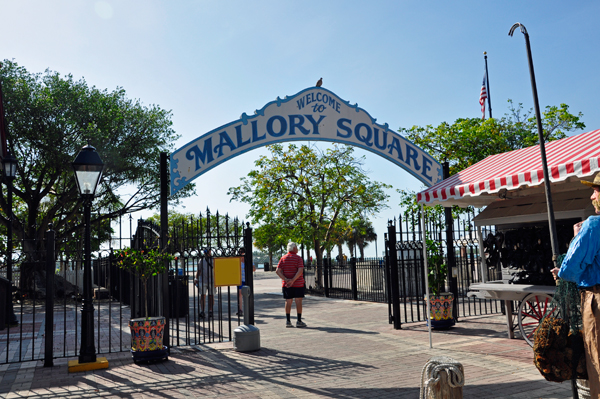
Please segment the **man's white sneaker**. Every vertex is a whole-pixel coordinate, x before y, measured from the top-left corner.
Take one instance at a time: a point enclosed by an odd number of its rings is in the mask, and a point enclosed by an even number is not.
[[[301,321],[297,321],[296,323],[296,327],[299,328],[303,328],[307,327],[307,324]]]
[[[292,321],[286,321],[286,328],[293,328],[293,326],[291,322]]]

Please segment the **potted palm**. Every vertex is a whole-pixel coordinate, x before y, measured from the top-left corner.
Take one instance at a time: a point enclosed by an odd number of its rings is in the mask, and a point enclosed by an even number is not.
[[[153,317],[149,317],[148,310],[148,279],[152,276],[156,276],[165,272],[168,268],[169,263],[175,257],[158,249],[137,249],[128,248],[116,251],[117,264],[120,268],[128,271],[140,279],[143,285],[144,293],[144,301],[145,317],[131,319],[129,323],[131,334],[131,350],[134,361],[143,360],[149,360],[166,359],[168,356],[167,347],[163,345],[163,341],[165,322],[165,317],[161,316]]]
[[[428,270],[428,277],[430,309],[430,320],[432,328],[441,329],[448,328],[454,325],[455,321],[453,317],[453,294],[449,292],[444,292],[448,269],[443,257],[441,249],[434,240],[426,239],[427,250]]]

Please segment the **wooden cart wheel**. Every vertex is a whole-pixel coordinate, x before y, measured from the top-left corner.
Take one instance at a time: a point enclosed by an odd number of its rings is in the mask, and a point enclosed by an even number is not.
[[[539,294],[533,293],[526,296],[520,303],[518,311],[518,324],[520,333],[527,343],[533,348],[534,335],[542,318],[550,308],[552,296],[541,293]],[[555,308],[550,310],[554,316],[557,316],[559,309]]]

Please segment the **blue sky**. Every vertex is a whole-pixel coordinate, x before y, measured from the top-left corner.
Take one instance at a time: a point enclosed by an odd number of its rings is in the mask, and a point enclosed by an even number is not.
[[[299,1],[82,1],[78,0],[24,1],[0,0],[1,33],[0,59],[12,59],[32,72],[43,72],[46,68],[79,78],[84,77],[89,84],[104,89],[124,88],[129,97],[173,111],[174,129],[181,135],[176,148],[211,130],[262,107],[268,102],[313,86],[321,76],[325,87],[352,104],[357,103],[381,123],[388,123],[393,130],[414,125],[437,124],[480,115],[479,96],[484,69],[483,51],[487,51],[493,115],[500,118],[507,110],[507,99],[533,107],[524,36],[518,30],[512,38],[507,33],[514,22],[524,23],[530,35],[540,106],[568,103],[572,112],[583,112],[586,131],[600,128],[597,94],[600,88],[597,17],[600,13],[600,2],[530,1]],[[252,168],[254,159],[268,151],[259,148],[218,167],[197,179],[197,196],[189,199],[177,211],[195,213],[209,209],[243,217],[249,208],[244,204],[230,203],[226,191]],[[370,178],[392,185],[388,210],[372,221],[380,237],[378,246],[381,253],[386,220],[400,213],[395,188],[421,189],[421,184],[400,168],[368,152],[357,150],[356,154],[365,156]],[[366,255],[375,255],[372,247]]]

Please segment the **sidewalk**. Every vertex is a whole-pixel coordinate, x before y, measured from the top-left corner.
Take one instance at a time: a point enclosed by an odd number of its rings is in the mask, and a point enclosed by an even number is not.
[[[250,353],[235,352],[231,342],[200,346],[173,348],[168,361],[146,365],[134,365],[129,353],[108,354],[110,369],[68,374],[67,359],[55,359],[53,368],[44,368],[41,361],[0,365],[0,398],[97,398],[197,398],[419,398],[422,368],[432,356],[448,356],[463,364],[465,376],[464,398],[571,398],[570,382],[559,384],[545,381],[532,363],[532,350],[522,339],[507,340],[503,316],[483,316],[463,318],[449,331],[433,333],[433,349],[429,348],[428,329],[424,323],[404,324],[401,330],[395,330],[387,321],[387,305],[312,297],[305,298],[303,317],[309,327],[305,329],[286,329],[280,281],[274,273],[255,272],[255,320],[261,334],[261,350]]]

